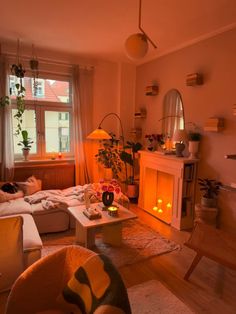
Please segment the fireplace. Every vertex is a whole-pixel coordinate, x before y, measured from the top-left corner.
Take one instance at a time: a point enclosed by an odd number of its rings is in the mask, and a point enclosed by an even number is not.
[[[139,207],[140,207],[158,219],[180,230],[191,228],[193,225],[193,214],[195,194],[197,160],[193,160],[186,158],[182,158],[174,156],[164,155],[154,152],[140,151],[140,180]]]

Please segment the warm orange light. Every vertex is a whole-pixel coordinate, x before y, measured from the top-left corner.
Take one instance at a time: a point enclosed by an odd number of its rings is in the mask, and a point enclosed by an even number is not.
[[[163,211],[160,207],[158,210],[158,213],[163,213]]]
[[[169,211],[170,210],[172,206],[171,203],[167,203],[166,207]]]
[[[161,198],[158,198],[157,202],[160,206],[161,205],[163,201],[162,200]]]
[[[155,205],[153,208],[154,211],[157,211],[158,209],[157,205],[156,207]]]

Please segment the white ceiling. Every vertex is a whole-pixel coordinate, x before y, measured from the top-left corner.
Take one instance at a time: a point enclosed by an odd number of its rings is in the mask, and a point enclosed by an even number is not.
[[[1,0],[0,36],[1,42],[12,41],[16,43],[17,37],[24,45],[34,45],[39,48],[73,54],[83,57],[101,58],[116,61],[128,61],[125,53],[124,42],[129,35],[138,32],[138,0],[43,0],[39,1],[29,0]],[[143,0],[142,9],[142,26],[151,39],[157,44],[157,50],[150,46],[147,56],[137,63],[142,63],[172,51],[229,29],[236,27],[236,0]]]

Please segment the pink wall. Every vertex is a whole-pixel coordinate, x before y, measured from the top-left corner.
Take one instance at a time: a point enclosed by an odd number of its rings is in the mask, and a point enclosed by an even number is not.
[[[236,183],[236,160],[226,160],[223,155],[230,154],[236,154],[236,116],[234,116],[232,108],[236,101],[236,29],[234,29],[214,37],[142,65],[137,68],[136,89],[136,108],[145,107],[147,110],[147,117],[143,124],[143,134],[154,132],[161,132],[161,122],[157,121],[162,118],[162,106],[165,93],[170,89],[174,88],[178,89],[182,96],[185,114],[185,122],[195,122],[202,130],[203,137],[200,144],[200,157],[198,177],[207,177],[221,180],[225,184]],[[222,228],[234,230],[236,221],[236,193],[221,191],[219,196],[220,220],[220,224]],[[203,128],[205,121],[210,117],[221,117],[225,119],[225,128],[222,132],[216,133],[204,132]],[[203,73],[204,79],[204,85],[193,87],[185,86],[186,75],[195,72]],[[159,92],[157,96],[145,96],[145,87],[154,81],[157,81],[159,86]],[[199,191],[197,191],[197,201],[199,201]]]

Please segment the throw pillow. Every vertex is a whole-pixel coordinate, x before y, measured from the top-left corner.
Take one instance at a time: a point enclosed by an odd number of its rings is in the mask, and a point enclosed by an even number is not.
[[[17,183],[19,187],[24,193],[27,196],[35,193],[41,190],[41,180],[37,180],[34,176],[30,176],[25,182],[17,182]]]
[[[20,198],[24,196],[24,195],[23,191],[19,191],[13,194],[8,193],[1,190],[0,191],[0,203],[6,202],[12,200]]]
[[[110,313],[112,313],[112,308],[117,309],[116,313],[122,313],[131,314],[130,306],[126,289],[119,273],[111,262],[109,258],[104,255],[93,255],[81,266],[77,269],[63,290],[62,294],[66,302],[76,305],[80,309],[82,313],[91,314],[96,312],[98,313],[102,313],[102,308],[110,309]]]

